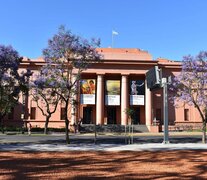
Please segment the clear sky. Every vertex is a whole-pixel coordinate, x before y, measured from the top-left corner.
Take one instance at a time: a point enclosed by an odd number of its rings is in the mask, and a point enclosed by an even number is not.
[[[207,0],[0,0],[0,44],[11,45],[23,56],[34,58],[41,56],[42,51],[47,45],[48,38],[52,37],[53,34],[57,32],[59,26],[64,25],[75,34],[88,38],[94,37],[101,39],[101,47],[110,47],[112,42],[111,34],[113,29],[120,34],[114,36],[114,47],[119,48],[138,48],[149,51],[155,59],[159,57],[163,57],[174,60],[182,60],[182,56],[190,54],[195,55],[202,50],[207,50]]]

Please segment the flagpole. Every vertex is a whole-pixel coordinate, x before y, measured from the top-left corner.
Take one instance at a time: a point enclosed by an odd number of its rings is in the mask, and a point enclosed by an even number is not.
[[[117,32],[113,30],[112,31],[112,48],[114,48],[114,35],[118,35],[118,32]]]

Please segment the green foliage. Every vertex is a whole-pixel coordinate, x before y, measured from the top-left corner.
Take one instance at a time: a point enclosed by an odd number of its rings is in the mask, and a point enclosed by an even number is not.
[[[128,116],[130,119],[132,124],[134,124],[134,120],[133,117],[135,113],[135,110],[132,108],[127,108],[127,110],[126,108],[124,112],[128,115]]]
[[[131,119],[133,115],[134,115],[135,111],[133,108],[127,108],[126,110],[125,108],[125,112]]]
[[[4,131],[7,132],[13,132],[22,133],[20,132],[25,131],[27,130],[21,127],[10,126],[6,126],[5,128],[4,126]],[[51,132],[65,132],[65,128],[48,128],[48,131]],[[44,132],[44,128],[36,127],[32,127],[32,132],[38,132],[42,133]],[[1,127],[0,129],[1,131]]]

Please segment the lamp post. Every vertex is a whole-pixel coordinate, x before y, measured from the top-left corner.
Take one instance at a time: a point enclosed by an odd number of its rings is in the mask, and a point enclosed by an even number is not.
[[[163,94],[163,106],[164,114],[163,112],[164,120],[164,135],[163,144],[169,144],[169,138],[168,123],[168,97],[167,84],[168,86],[167,78],[162,78]]]

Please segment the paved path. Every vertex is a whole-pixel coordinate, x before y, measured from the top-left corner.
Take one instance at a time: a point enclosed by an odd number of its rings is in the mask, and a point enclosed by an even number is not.
[[[0,143],[26,143],[51,144],[65,144],[65,135],[63,134],[55,134],[47,135],[39,134],[35,134],[33,133],[30,137],[26,134],[22,135],[23,134],[13,134],[15,133],[8,135],[0,134]],[[201,133],[170,133],[170,137],[169,138],[171,143],[201,143]],[[163,133],[140,133],[138,134],[134,134],[133,139],[135,144],[162,143],[163,141]],[[97,144],[125,144],[126,136],[118,134],[114,134],[109,133],[105,134],[98,134],[97,137]],[[93,144],[94,142],[94,134],[70,134],[71,143],[74,144],[85,144],[83,143],[89,144]]]
[[[162,144],[163,138],[162,134],[146,134],[141,134],[135,135],[134,140],[135,143],[131,145],[125,144],[125,137],[117,135],[98,136],[96,144],[94,144],[94,137],[92,134],[80,135],[70,135],[71,140],[71,144],[66,146],[65,142],[65,138],[64,134],[43,135],[39,134],[33,134],[32,136],[22,135],[0,135],[0,151],[11,151],[15,150],[32,151],[153,151],[176,150],[207,150],[207,145],[201,143],[201,133],[191,133],[185,134],[181,133],[171,134],[170,139],[171,143],[167,144]]]

